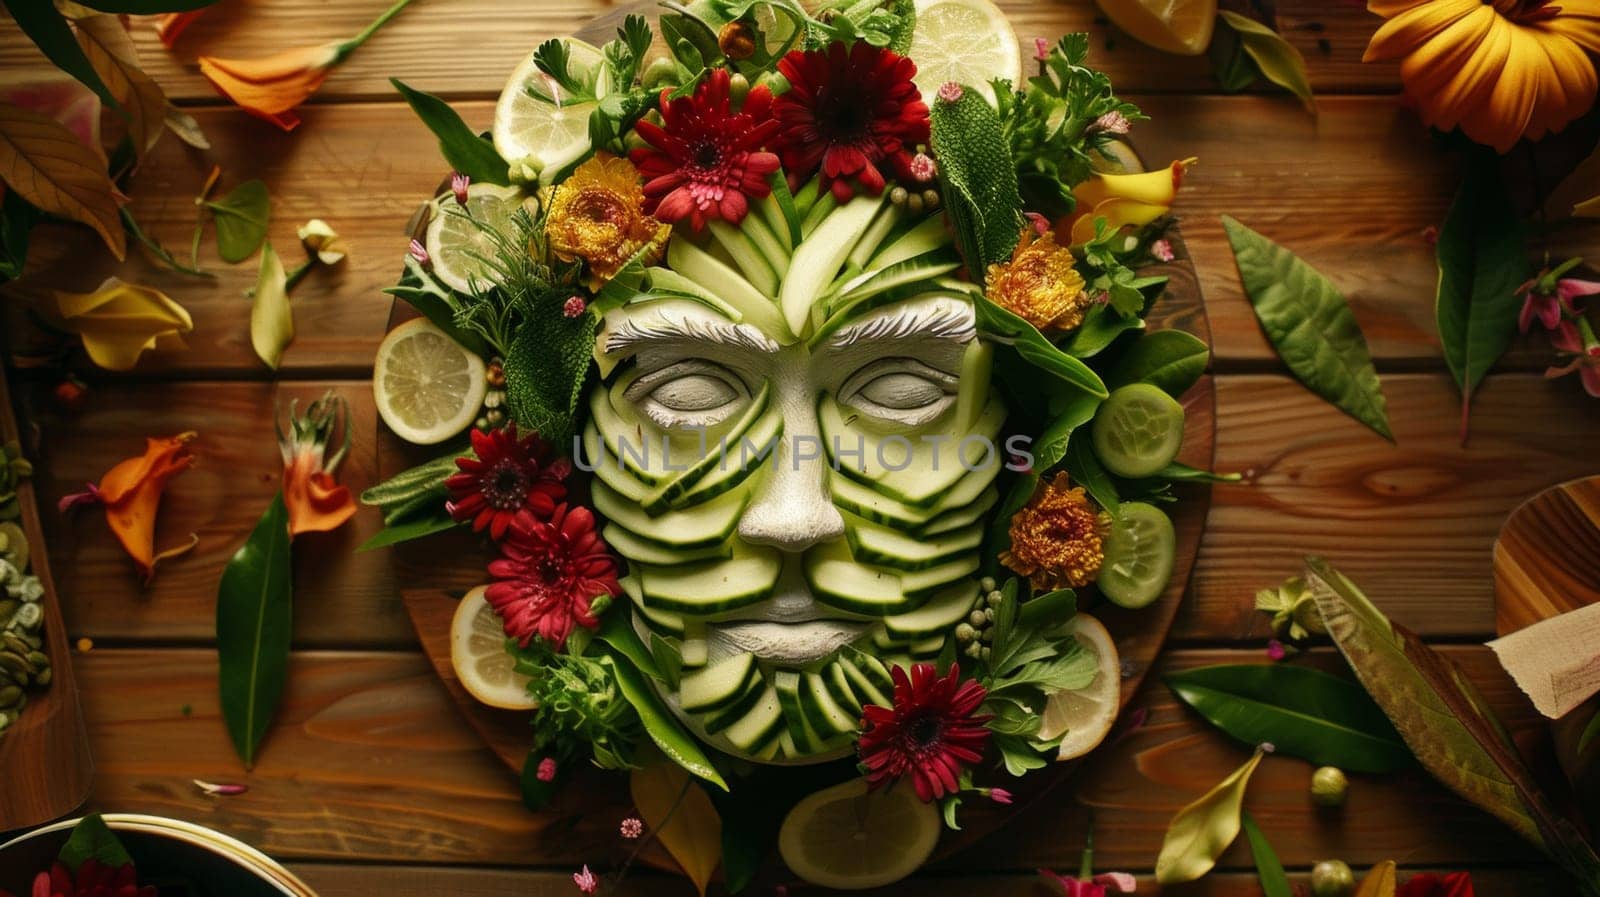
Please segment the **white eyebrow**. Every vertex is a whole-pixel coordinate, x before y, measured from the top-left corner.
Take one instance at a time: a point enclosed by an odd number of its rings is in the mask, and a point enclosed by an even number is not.
[[[707,342],[766,353],[777,353],[781,347],[757,328],[748,324],[739,324],[698,315],[676,314],[666,310],[659,310],[654,317],[643,322],[630,318],[621,321],[606,337],[606,350],[608,354],[624,351],[641,345],[665,342]]]
[[[971,304],[957,300],[949,302],[926,302],[902,306],[888,313],[882,314],[845,326],[835,333],[829,341],[831,348],[846,348],[860,342],[871,340],[916,339],[936,339],[957,342],[968,342],[976,336],[975,316]]]

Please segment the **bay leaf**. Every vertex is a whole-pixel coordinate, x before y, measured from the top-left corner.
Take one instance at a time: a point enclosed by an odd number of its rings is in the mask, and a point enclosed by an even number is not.
[[[1361,882],[1353,897],[1395,897],[1397,887],[1396,864],[1395,860],[1385,860],[1371,868]]]
[[[1472,394],[1496,361],[1506,352],[1515,336],[1520,302],[1516,294],[1519,285],[1528,279],[1531,269],[1525,252],[1526,233],[1499,172],[1499,157],[1487,148],[1478,147],[1469,152],[1460,187],[1441,228],[1436,249],[1439,277],[1436,296],[1435,315],[1445,361],[1461,393],[1460,440],[1465,444]]]
[[[1354,772],[1385,773],[1414,765],[1411,753],[1387,717],[1359,685],[1318,670],[1279,663],[1210,666],[1172,673],[1165,677],[1166,684],[1184,702],[1219,729],[1251,746],[1270,741],[1277,751],[1321,765],[1334,766]]]
[[[250,322],[250,337],[252,346],[259,359],[269,368],[275,370],[279,367],[284,351],[294,338],[293,316],[287,290],[287,275],[281,260],[269,243],[263,244],[257,280],[254,288]]]
[[[630,792],[636,808],[654,836],[667,850],[703,897],[721,857],[722,821],[706,792],[676,763],[663,758],[633,770],[630,776]]]
[[[1105,376],[1105,386],[1110,389],[1138,382],[1151,383],[1175,398],[1180,398],[1203,374],[1210,358],[1209,349],[1204,341],[1182,330],[1170,329],[1146,333],[1128,346]]]
[[[356,549],[357,553],[375,550],[452,529],[461,524],[447,515],[435,515],[408,520],[385,526]]]
[[[265,240],[269,223],[270,199],[265,183],[255,178],[239,184],[218,200],[204,202],[205,207],[212,212],[216,224],[218,253],[223,260],[231,264],[242,262],[255,252]]]
[[[491,142],[471,130],[456,111],[437,96],[412,88],[394,77],[390,81],[436,138],[442,155],[455,171],[467,175],[473,183],[509,184],[507,161],[501,158]]]
[[[142,158],[155,144],[164,132],[168,101],[161,87],[142,70],[132,38],[117,16],[102,14],[76,20],[77,39],[91,65],[120,103],[127,116],[129,133],[136,155]]]
[[[280,703],[287,676],[292,624],[292,573],[287,511],[281,491],[275,496],[250,535],[225,566],[218,588],[216,629],[219,661],[219,688],[222,713],[235,749],[247,768],[252,767],[259,746]]]
[[[0,101],[0,179],[39,210],[87,225],[95,230],[118,260],[125,258],[127,240],[117,211],[124,199],[106,173],[106,161],[96,150],[86,146],[66,127],[48,116]]]
[[[1394,441],[1387,414],[1385,398],[1363,334],[1346,301],[1329,280],[1291,252],[1226,215],[1222,217],[1243,285],[1268,340],[1294,375],[1308,388],[1390,441]]]
[[[1261,22],[1229,10],[1218,10],[1219,17],[1238,34],[1243,50],[1253,61],[1263,76],[1294,94],[1300,99],[1307,110],[1315,114],[1316,110],[1314,97],[1303,55],[1281,35]]]
[[[1157,882],[1164,885],[1194,881],[1208,873],[1221,855],[1238,835],[1241,827],[1242,802],[1249,780],[1266,752],[1258,747],[1250,759],[1200,798],[1180,810],[1170,822],[1156,865]]]
[[[1263,833],[1248,812],[1241,812],[1241,824],[1249,843],[1264,897],[1295,897],[1288,881],[1283,865]]]

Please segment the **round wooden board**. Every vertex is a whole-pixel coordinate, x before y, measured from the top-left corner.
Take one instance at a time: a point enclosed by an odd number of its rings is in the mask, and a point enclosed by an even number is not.
[[[1547,489],[1520,505],[1507,519],[1495,543],[1493,558],[1497,635],[1504,636],[1545,619],[1600,601],[1600,475],[1567,482]]]
[[[403,546],[392,553],[405,604],[423,648],[469,724],[515,774],[519,774],[532,742],[527,714],[494,709],[477,702],[459,684],[450,665],[448,630],[459,595],[482,581],[489,554],[483,541],[458,529],[430,539],[424,552]],[[1129,611],[1100,602],[1084,606],[1106,625],[1117,645],[1122,664],[1121,703],[1125,708],[1154,664],[1170,630],[1193,571],[1210,505],[1210,487],[1203,484],[1175,485],[1178,502],[1169,507],[1177,532],[1177,559],[1172,579],[1161,599],[1143,610]],[[1145,270],[1169,277],[1168,287],[1147,319],[1147,330],[1182,329],[1211,344],[1210,329],[1197,278],[1177,226],[1166,233],[1177,259]],[[961,811],[962,830],[946,833],[930,863],[951,856],[1005,825],[1005,821],[1064,782],[1078,766],[1077,761],[1057,764],[1019,780],[1014,805],[1004,807],[986,802],[969,802]],[[610,815],[620,819],[631,810],[625,776],[585,769],[583,781],[570,784],[542,811],[551,833],[571,833],[579,818]],[[1209,471],[1214,461],[1216,409],[1212,379],[1208,373],[1185,394],[1186,430],[1180,462]],[[386,477],[433,457],[426,450],[406,444],[385,430],[380,430],[379,475]],[[574,35],[598,46],[611,38],[626,14],[651,14],[653,4],[626,4],[592,21]],[[661,868],[676,869],[669,857],[652,845],[640,859]],[[398,299],[391,314],[390,328],[417,314]],[[778,874],[775,856],[768,873]],[[517,787],[513,776],[507,787]]]

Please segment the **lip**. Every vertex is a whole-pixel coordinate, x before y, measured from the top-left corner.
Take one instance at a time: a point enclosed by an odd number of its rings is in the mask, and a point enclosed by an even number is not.
[[[780,663],[805,664],[822,659],[860,638],[867,630],[869,623],[838,620],[809,620],[789,623],[764,621],[718,623],[710,627],[712,637],[725,643],[735,651],[753,653],[758,657]]]

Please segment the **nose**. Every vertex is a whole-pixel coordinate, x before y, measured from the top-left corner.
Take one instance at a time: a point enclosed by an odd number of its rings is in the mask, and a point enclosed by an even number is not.
[[[844,536],[844,520],[832,503],[826,486],[827,456],[814,405],[814,399],[801,365],[787,365],[788,371],[778,372],[773,381],[785,428],[774,453],[767,460],[768,469],[756,495],[740,521],[738,536],[747,542],[775,547],[785,552],[800,553],[817,544]]]

